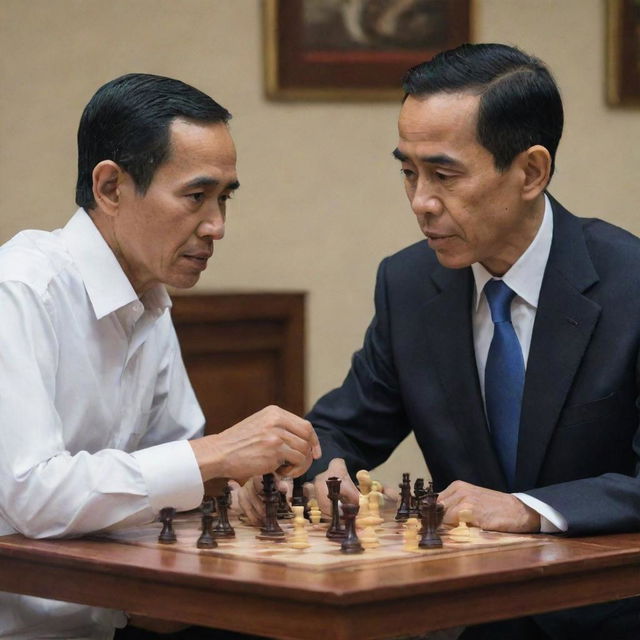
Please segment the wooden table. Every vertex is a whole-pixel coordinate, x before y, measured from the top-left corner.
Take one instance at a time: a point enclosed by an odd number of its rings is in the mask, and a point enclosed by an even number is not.
[[[506,549],[491,553],[414,561],[391,566],[373,566],[317,572],[249,561],[241,561],[92,540],[36,541],[17,535],[0,537],[0,590],[53,598],[125,610],[137,614],[288,639],[374,639],[487,621],[616,599],[640,594],[640,533],[577,539],[540,537],[544,544]]]

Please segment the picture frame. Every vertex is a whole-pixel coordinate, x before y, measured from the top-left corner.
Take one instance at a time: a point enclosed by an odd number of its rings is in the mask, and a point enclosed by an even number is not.
[[[430,58],[438,52],[471,40],[471,26],[472,0],[376,0],[264,0],[265,85],[268,98],[278,100],[304,99],[309,100],[397,100],[402,96],[401,81],[407,69]]]
[[[608,0],[607,7],[608,16],[607,23],[607,97],[609,105],[618,106],[640,106],[640,0]]]

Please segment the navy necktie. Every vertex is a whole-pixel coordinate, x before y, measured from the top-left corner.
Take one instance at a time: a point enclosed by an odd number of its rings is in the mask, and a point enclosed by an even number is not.
[[[507,480],[508,488],[512,489],[515,483],[518,437],[524,380],[524,362],[520,345],[511,321],[510,306],[515,294],[502,280],[489,280],[485,286],[484,291],[489,305],[494,326],[494,331],[488,354],[485,372],[485,401],[488,419],[495,448]]]

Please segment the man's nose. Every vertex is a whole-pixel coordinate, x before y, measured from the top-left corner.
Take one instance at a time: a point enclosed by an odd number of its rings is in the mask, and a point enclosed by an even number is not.
[[[432,184],[427,180],[420,180],[417,185],[415,190],[411,198],[411,207],[415,215],[438,215],[442,213],[443,209],[443,205]]]
[[[217,241],[224,237],[225,229],[225,215],[218,205],[210,210],[205,218],[201,222],[197,230],[197,235],[202,238],[210,237]]]

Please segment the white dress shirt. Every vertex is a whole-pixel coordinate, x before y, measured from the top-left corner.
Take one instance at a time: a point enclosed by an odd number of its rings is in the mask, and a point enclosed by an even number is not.
[[[516,294],[511,305],[511,319],[522,350],[526,370],[531,340],[542,282],[550,251],[553,233],[553,217],[549,199],[545,196],[545,208],[542,222],[534,239],[527,249],[505,274],[501,278]],[[494,328],[488,303],[484,291],[484,286],[493,276],[479,263],[474,263],[472,267],[475,283],[474,303],[472,315],[475,354],[482,395],[484,399],[485,373],[486,363]],[[566,531],[567,527],[566,519],[557,511],[539,500],[525,494],[513,494],[541,515],[541,531],[546,532]]]
[[[205,421],[186,374],[169,311],[170,300],[163,286],[151,288],[139,299],[114,255],[87,214],[80,208],[65,227],[54,232],[24,231],[0,248],[0,536],[16,532],[35,538],[72,536],[151,521],[164,505],[184,510],[198,506],[204,490],[199,469],[187,439],[199,435]],[[124,615],[120,612],[0,592],[0,638],[24,639],[53,638],[102,640],[112,637],[114,627],[124,625]]]

